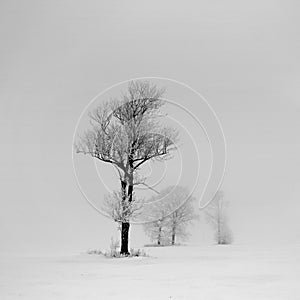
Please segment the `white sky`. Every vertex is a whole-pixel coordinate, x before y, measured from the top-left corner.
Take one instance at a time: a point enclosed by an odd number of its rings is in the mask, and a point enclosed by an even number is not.
[[[300,153],[299,46],[299,8],[296,1],[97,1],[1,1],[0,8],[0,106],[1,136],[0,177],[1,186],[0,219],[0,251],[78,251],[108,243],[115,227],[113,223],[100,215],[86,204],[76,185],[72,169],[71,152],[73,131],[79,115],[89,101],[102,90],[120,81],[141,76],[154,76],[167,77],[187,83],[205,96],[220,117],[228,142],[228,167],[223,187],[226,197],[231,203],[231,222],[237,243],[282,241],[291,242],[300,240],[299,214],[300,210],[299,173]],[[138,228],[132,228],[133,242],[141,240],[142,231]]]

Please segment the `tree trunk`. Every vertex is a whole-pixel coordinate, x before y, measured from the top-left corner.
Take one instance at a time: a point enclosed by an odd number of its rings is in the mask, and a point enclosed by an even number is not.
[[[130,223],[128,222],[123,222],[121,225],[121,249],[120,254],[125,255],[129,255],[128,244],[129,237],[129,233]],[[122,201],[126,201],[126,191],[127,183],[125,180],[121,180],[122,197],[123,197]]]
[[[159,240],[157,241],[159,246],[161,243],[161,227],[159,227],[158,239]]]
[[[133,174],[132,163],[130,162],[131,171],[127,178],[126,179],[121,181],[121,186],[123,198],[123,201],[126,201],[126,197],[128,197],[128,201],[131,202],[133,198]],[[128,222],[124,222],[122,223],[121,234],[121,249],[120,254],[124,255],[128,255],[130,254],[128,249],[129,233],[130,223]],[[127,182],[128,184],[128,189],[127,186]],[[127,189],[127,194],[126,191],[126,187]]]
[[[221,224],[220,215],[220,208],[218,203],[218,207],[217,224],[218,227],[217,232],[217,244],[221,244],[221,226],[220,222]]]
[[[121,249],[120,254],[124,255],[128,255],[130,254],[128,250],[128,246],[129,234],[130,223],[126,222],[128,223],[122,223],[121,232]]]
[[[172,232],[172,239],[171,242],[173,246],[175,243],[175,230],[173,227]]]
[[[128,187],[128,201],[131,202],[132,201],[133,193],[133,185],[131,182]]]

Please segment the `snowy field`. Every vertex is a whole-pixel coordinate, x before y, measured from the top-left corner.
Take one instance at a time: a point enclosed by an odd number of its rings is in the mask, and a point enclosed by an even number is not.
[[[235,246],[190,246],[155,248],[144,248],[151,257],[137,258],[109,259],[94,255],[83,254],[71,256],[24,257],[2,256],[0,262],[0,300],[21,299],[39,300],[48,299],[98,299],[216,299],[265,299],[300,299],[300,246],[286,247],[250,247],[234,245]]]

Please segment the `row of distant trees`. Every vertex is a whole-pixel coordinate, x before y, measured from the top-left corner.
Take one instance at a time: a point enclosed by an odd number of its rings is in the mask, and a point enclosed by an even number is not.
[[[128,247],[130,224],[142,211],[152,218],[145,227],[146,233],[159,244],[166,243],[175,244],[177,237],[183,238],[188,235],[187,228],[189,224],[197,218],[193,208],[194,199],[185,188],[179,187],[165,189],[152,199],[152,205],[146,203],[136,195],[135,190],[136,185],[146,185],[146,178],[141,177],[140,171],[146,162],[154,160],[164,160],[169,158],[171,151],[175,150],[178,139],[178,133],[175,129],[165,125],[161,121],[162,115],[159,110],[165,103],[162,99],[165,89],[160,89],[146,81],[137,81],[130,82],[127,92],[122,94],[121,98],[108,101],[101,104],[89,114],[91,126],[78,140],[75,145],[77,153],[86,154],[105,163],[113,165],[119,174],[120,189],[113,192],[105,198],[103,210],[115,221],[120,224],[121,238],[121,254],[129,255]],[[207,216],[212,222],[213,226],[218,226],[218,236],[224,234],[222,230],[225,219],[212,212],[221,206],[212,207]],[[164,201],[155,201],[160,199],[165,196]],[[221,237],[217,242],[225,240]]]
[[[175,244],[177,238],[185,240],[189,235],[187,228],[193,221],[198,219],[198,216],[195,212],[195,198],[191,196],[188,189],[180,186],[171,186],[161,191],[160,194],[151,199],[153,204],[151,206],[148,213],[156,221],[147,223],[144,226],[144,230],[151,240],[158,244],[156,245]]]
[[[196,209],[196,199],[190,195],[188,189],[183,187],[178,186],[176,187],[170,187],[162,191],[159,196],[153,197],[153,201],[158,200],[163,197],[167,197],[166,202],[151,206],[151,215],[156,217],[156,221],[145,224],[144,229],[149,238],[158,245],[174,245],[177,238],[181,240],[185,240],[189,238],[189,225],[200,218],[200,214],[195,213]],[[203,210],[203,214],[206,220],[212,228],[214,232],[214,237],[217,244],[231,244],[233,240],[232,232],[229,226],[227,210],[228,202],[224,200],[224,194],[222,191],[218,191],[209,205]]]

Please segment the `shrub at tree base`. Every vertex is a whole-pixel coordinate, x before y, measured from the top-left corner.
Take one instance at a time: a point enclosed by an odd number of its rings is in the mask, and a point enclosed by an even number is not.
[[[144,250],[140,249],[135,249],[131,248],[130,250],[130,254],[126,255],[121,254],[119,251],[111,252],[113,251],[107,250],[103,251],[98,249],[88,250],[87,253],[91,255],[101,255],[107,258],[115,258],[134,257],[149,257],[149,256]]]

